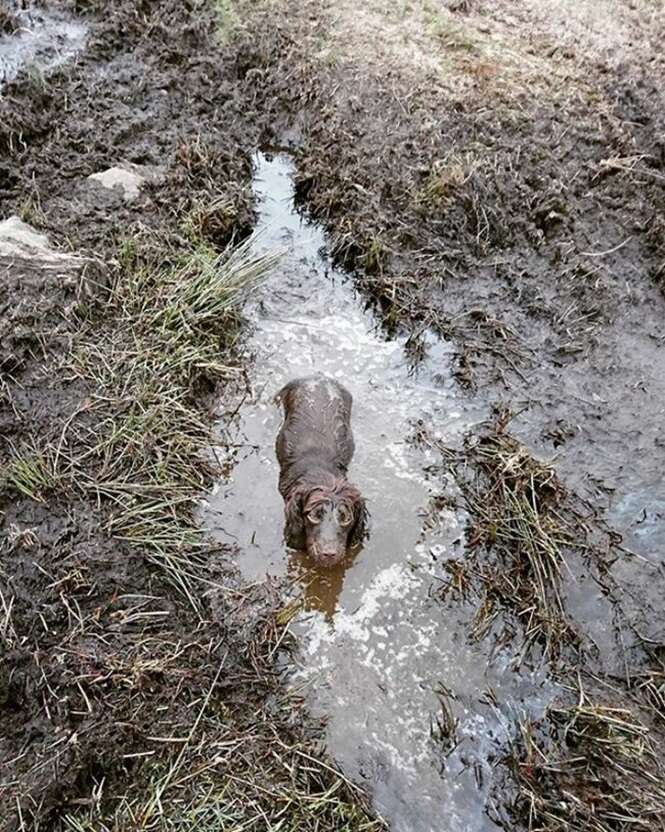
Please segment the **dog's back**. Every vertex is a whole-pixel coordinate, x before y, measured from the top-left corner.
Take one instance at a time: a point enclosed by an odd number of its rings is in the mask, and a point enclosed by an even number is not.
[[[312,468],[327,471],[333,474],[345,474],[353,455],[354,443],[350,424],[352,404],[352,396],[339,382],[326,376],[317,375],[290,381],[279,393],[277,398],[284,408],[284,422],[276,440],[276,452],[281,469],[280,492],[284,493],[293,480]]]

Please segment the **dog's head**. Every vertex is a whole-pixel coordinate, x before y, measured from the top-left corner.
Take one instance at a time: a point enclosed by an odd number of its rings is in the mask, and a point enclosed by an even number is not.
[[[367,533],[368,514],[365,501],[358,490],[344,479],[331,477],[330,481],[317,484],[299,485],[287,496],[285,508],[286,517],[285,538],[288,546],[297,549],[306,549],[311,558],[320,566],[331,567],[341,562],[349,550],[361,543]]]

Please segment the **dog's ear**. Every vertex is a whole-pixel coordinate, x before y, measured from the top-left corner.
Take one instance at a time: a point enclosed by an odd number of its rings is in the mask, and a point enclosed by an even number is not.
[[[285,504],[285,520],[284,537],[287,546],[294,549],[303,550],[306,548],[306,538],[305,529],[304,508],[307,494],[302,488],[297,488],[287,496]]]
[[[349,535],[349,544],[351,548],[359,545],[369,536],[369,513],[365,501],[362,497],[358,496],[353,505],[354,522]]]

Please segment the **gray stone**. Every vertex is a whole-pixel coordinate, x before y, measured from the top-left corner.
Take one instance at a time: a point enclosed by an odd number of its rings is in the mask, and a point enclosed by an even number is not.
[[[19,249],[23,252],[27,249],[35,251],[44,250],[52,250],[47,236],[39,232],[31,226],[21,220],[19,216],[13,215],[0,223],[0,246],[3,250],[7,250],[11,247]]]
[[[26,260],[35,260],[56,266],[67,263],[79,264],[80,258],[53,248],[47,236],[21,220],[18,216],[14,215],[0,222],[0,259],[7,260],[18,258]]]
[[[89,295],[90,289],[87,274],[92,263],[88,258],[53,248],[47,236],[24,222],[17,216],[12,216],[0,223],[0,281],[6,292],[11,285],[26,287],[30,285],[38,287],[46,282],[50,284],[54,281],[63,286],[70,285],[74,286],[77,293],[83,292]]]
[[[162,169],[156,166],[138,165],[127,162],[123,162],[118,165],[91,175],[87,178],[107,189],[118,189],[126,202],[134,201],[139,195],[141,189],[146,182],[157,182],[163,179],[164,174]]]

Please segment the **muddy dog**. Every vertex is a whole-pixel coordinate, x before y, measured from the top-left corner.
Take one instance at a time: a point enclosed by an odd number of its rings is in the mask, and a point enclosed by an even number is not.
[[[279,490],[285,502],[285,539],[288,546],[295,549],[305,549],[316,563],[330,568],[342,561],[348,550],[359,544],[366,535],[368,515],[365,502],[360,493],[345,477],[354,451],[354,442],[350,424],[352,396],[340,383],[328,377],[317,375],[291,381],[277,394],[276,401],[284,407],[284,421],[276,441],[276,452],[280,467]]]

